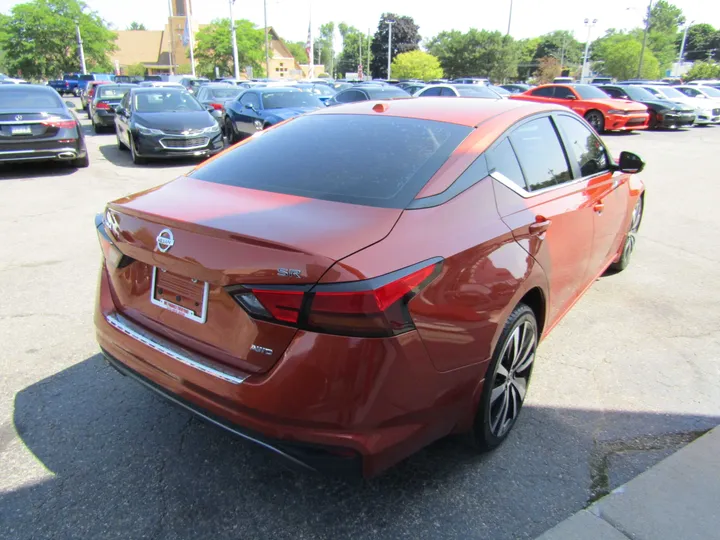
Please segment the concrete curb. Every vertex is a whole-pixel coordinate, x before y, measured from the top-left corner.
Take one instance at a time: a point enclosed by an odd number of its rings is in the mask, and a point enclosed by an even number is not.
[[[540,536],[537,540],[625,540],[629,539],[646,540],[705,540],[711,538],[720,538],[720,425],[629,482],[618,488],[586,509],[579,512]]]

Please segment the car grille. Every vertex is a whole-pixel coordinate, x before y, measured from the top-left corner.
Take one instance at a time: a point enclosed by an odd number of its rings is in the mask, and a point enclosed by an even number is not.
[[[628,120],[627,125],[641,125],[646,123],[646,119],[644,118],[632,118]]]
[[[180,149],[193,149],[206,147],[210,139],[206,137],[194,137],[196,138],[178,139],[165,138],[160,141],[165,148]]]
[[[197,135],[203,132],[203,129],[188,129],[180,130],[162,129],[166,134],[175,135]]]

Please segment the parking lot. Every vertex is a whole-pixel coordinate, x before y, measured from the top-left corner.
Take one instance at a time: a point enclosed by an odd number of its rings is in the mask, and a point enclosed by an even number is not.
[[[92,319],[100,253],[92,219],[108,201],[171,180],[192,168],[193,161],[133,166],[128,152],[118,150],[114,134],[93,135],[84,119],[91,165],[78,171],[55,165],[14,166],[0,170],[0,538],[533,538],[720,423],[720,286],[718,149],[720,145],[720,127],[605,136],[612,151],[634,150],[646,160],[646,211],[636,252],[628,271],[601,278],[541,346],[524,412],[507,442],[493,454],[476,455],[458,438],[443,439],[374,480],[351,482],[288,470],[281,462],[255,447],[190,417],[108,367],[98,353]]]

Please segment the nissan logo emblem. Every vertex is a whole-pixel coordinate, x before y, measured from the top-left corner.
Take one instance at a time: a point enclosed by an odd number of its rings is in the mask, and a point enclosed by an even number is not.
[[[157,248],[160,252],[164,253],[168,251],[174,244],[174,239],[173,234],[170,229],[163,229],[159,234],[156,239]]]

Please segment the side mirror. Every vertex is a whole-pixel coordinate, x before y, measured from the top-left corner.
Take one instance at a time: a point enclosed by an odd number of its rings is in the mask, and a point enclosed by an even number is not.
[[[215,110],[216,109],[212,106],[209,105],[205,107],[208,112],[213,113]]]
[[[246,104],[244,107],[247,109],[249,109],[255,112],[257,112],[255,106],[252,104]]]
[[[119,105],[118,105],[115,110],[116,114],[122,116],[126,116],[127,112],[125,108]]]
[[[571,94],[567,94],[564,98],[564,99],[571,100],[575,100],[577,99],[575,95]]]
[[[617,169],[622,172],[633,174],[639,173],[645,168],[645,162],[637,155],[631,152],[623,151],[620,155]]]

